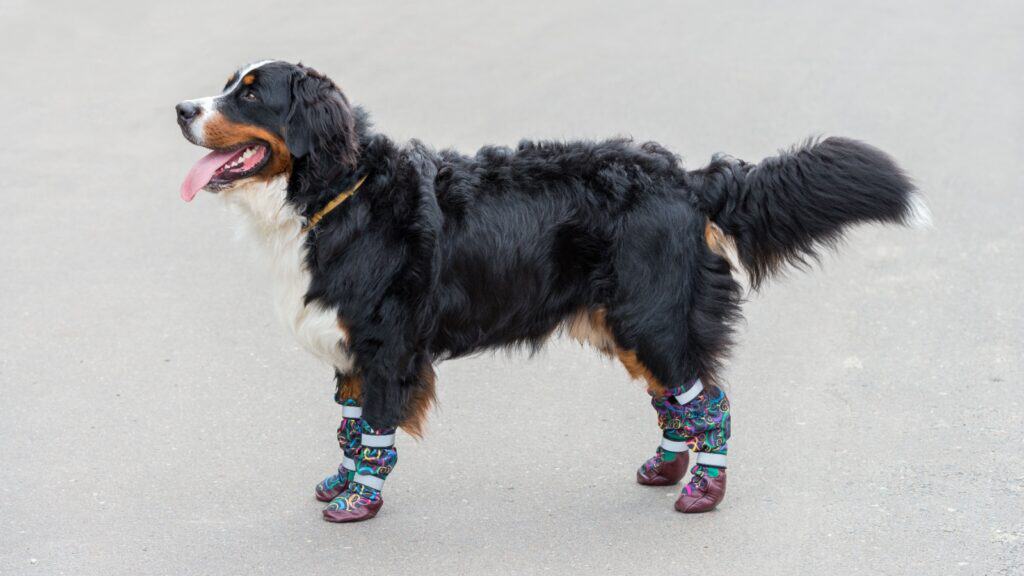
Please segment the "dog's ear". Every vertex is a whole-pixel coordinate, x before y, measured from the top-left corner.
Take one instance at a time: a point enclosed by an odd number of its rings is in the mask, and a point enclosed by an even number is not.
[[[291,84],[291,105],[285,127],[285,142],[292,155],[298,158],[309,156],[316,162],[320,160],[337,162],[349,168],[355,167],[357,161],[359,142],[356,134],[354,114],[344,94],[331,80],[310,68],[300,67],[293,77]]]

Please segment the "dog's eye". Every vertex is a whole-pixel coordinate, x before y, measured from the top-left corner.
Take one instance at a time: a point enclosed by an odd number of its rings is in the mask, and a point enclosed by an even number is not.
[[[257,101],[258,97],[257,93],[253,90],[249,89],[244,91],[241,95],[244,100],[251,101]]]

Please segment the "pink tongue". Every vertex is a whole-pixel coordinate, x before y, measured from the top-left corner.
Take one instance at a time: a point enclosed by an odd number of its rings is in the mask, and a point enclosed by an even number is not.
[[[180,193],[182,199],[187,202],[191,202],[199,191],[208,184],[218,169],[232,158],[239,151],[214,151],[200,159],[190,170],[181,186]]]

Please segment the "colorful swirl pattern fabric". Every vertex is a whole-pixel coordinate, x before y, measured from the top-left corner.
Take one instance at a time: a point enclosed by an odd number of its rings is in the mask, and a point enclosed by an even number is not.
[[[692,451],[727,454],[727,442],[731,432],[730,403],[723,390],[706,384],[704,389],[692,400],[685,405],[680,405],[674,397],[684,392],[688,388],[682,386],[667,390],[666,395],[652,396],[652,404],[658,415],[659,426],[664,432],[664,438],[686,442]],[[670,460],[669,453],[662,455],[663,459]],[[666,452],[659,448],[659,453]]]
[[[338,442],[344,456],[354,461],[360,448],[361,440],[360,424],[362,419],[356,418],[342,418],[337,431]],[[325,501],[333,499],[343,493],[347,488],[355,471],[346,469],[343,463],[339,465],[337,473],[326,478],[317,485],[316,490],[318,498]],[[351,398],[337,402],[343,406],[358,406],[357,400]]]
[[[347,489],[348,477],[348,471],[340,465],[337,473],[327,477],[316,486],[316,490],[317,500],[326,501],[335,498]]]
[[[361,430],[362,420],[358,418],[343,418],[338,429],[338,442],[344,456],[354,461],[358,461],[357,456],[361,447]],[[342,406],[358,406],[357,400],[351,398],[341,401]],[[349,479],[356,472],[354,471],[348,471]]]
[[[384,447],[374,447],[360,446],[355,459],[357,466],[356,474],[374,476],[384,481],[397,463],[397,450],[394,446]],[[351,510],[381,499],[381,491],[357,482],[350,482],[347,490],[336,498],[326,507],[330,510]],[[396,433],[396,428],[374,428],[365,422],[361,420],[359,430],[361,434],[382,436]]]
[[[358,484],[352,484],[350,488],[334,499],[327,505],[326,510],[336,510],[340,511],[349,510],[353,510],[359,507],[365,506],[380,499],[380,492]]]
[[[689,385],[667,390],[665,395],[657,396],[652,395],[652,404],[658,415],[659,426],[663,431],[663,436],[669,440],[685,442],[691,450],[725,455],[728,451],[727,444],[731,431],[730,403],[724,391],[716,387],[706,386],[693,400],[681,406],[675,397],[685,392]],[[691,477],[683,489],[684,495],[695,496],[703,494],[708,490],[708,479],[717,477],[722,473],[719,468],[698,463],[690,469]],[[677,454],[659,447],[656,455],[642,466],[647,474],[660,467],[663,462],[670,462],[677,458]]]

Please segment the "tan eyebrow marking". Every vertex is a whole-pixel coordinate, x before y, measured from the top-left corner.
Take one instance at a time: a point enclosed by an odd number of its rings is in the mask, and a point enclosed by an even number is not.
[[[255,76],[253,74],[249,74],[244,77],[242,81],[244,85],[248,86],[249,85],[253,84],[255,80]]]

